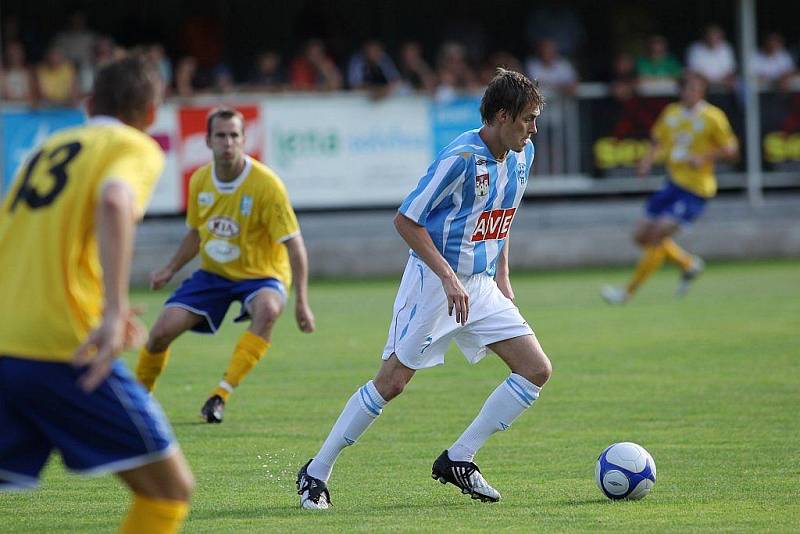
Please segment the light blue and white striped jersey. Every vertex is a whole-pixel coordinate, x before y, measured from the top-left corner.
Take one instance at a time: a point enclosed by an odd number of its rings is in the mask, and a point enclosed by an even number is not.
[[[463,133],[441,151],[417,186],[406,198],[400,207],[399,212],[426,228],[438,250],[457,274],[467,276],[484,272],[494,277],[497,260],[504,244],[515,213],[524,192],[534,157],[534,147],[530,139],[521,152],[509,151],[503,161],[497,161],[479,135],[479,128]]]

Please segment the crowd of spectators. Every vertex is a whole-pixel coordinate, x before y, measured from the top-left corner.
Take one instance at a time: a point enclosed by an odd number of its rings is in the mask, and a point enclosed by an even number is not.
[[[160,42],[138,46],[159,65],[167,94],[182,97],[205,93],[255,92],[322,92],[348,89],[369,91],[376,99],[389,94],[427,93],[438,99],[448,99],[464,92],[479,91],[491,78],[497,66],[520,70],[537,79],[549,96],[574,95],[578,87],[580,64],[576,64],[574,40],[547,36],[536,40],[528,57],[516,57],[508,51],[497,51],[484,58],[473,58],[464,43],[450,40],[441,43],[437,50],[425,50],[419,41],[402,42],[393,55],[380,40],[367,40],[349,57],[333,57],[322,39],[309,39],[294,55],[284,56],[279,50],[261,50],[254,54],[251,68],[239,75],[222,59],[221,44],[210,50],[197,50],[172,60]],[[8,24],[4,26],[2,67],[0,71],[0,98],[7,102],[24,103],[34,107],[77,105],[90,88],[97,68],[124,52],[111,36],[99,34],[88,27],[85,14],[78,12],[71,15],[65,28],[54,37],[35,63],[29,62],[29,50],[18,28]],[[687,47],[684,63],[672,52],[667,39],[661,35],[652,35],[642,40],[641,49],[627,49],[610,56],[607,79],[611,94],[620,100],[652,88],[673,85],[684,72],[690,71],[704,77],[711,86],[735,91],[741,74],[734,50],[720,26],[712,25],[705,29],[702,37]],[[770,32],[753,58],[754,71],[764,86],[778,90],[787,90],[797,78],[795,61],[785,47],[783,36]],[[209,32],[200,24],[196,31]],[[591,74],[583,81],[594,81]]]

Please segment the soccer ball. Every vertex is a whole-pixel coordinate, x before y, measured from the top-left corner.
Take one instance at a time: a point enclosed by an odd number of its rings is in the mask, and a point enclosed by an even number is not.
[[[610,445],[599,456],[596,463],[595,476],[597,485],[607,498],[615,500],[622,499],[638,500],[649,494],[656,481],[656,468],[653,458],[644,448],[637,444],[629,442],[623,442]]]

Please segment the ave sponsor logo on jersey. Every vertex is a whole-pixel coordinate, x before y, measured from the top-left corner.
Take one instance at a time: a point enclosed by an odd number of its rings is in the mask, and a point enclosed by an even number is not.
[[[487,195],[489,191],[490,179],[487,164],[487,160],[479,158],[476,161],[475,193],[476,197],[482,197]]]
[[[510,208],[508,209],[502,209],[486,211],[482,212],[476,224],[476,226],[471,238],[471,242],[477,242],[496,239],[506,239],[517,208]]]
[[[208,230],[215,236],[221,238],[229,238],[237,236],[239,234],[240,230],[238,223],[234,220],[228,217],[221,216],[217,216],[210,219],[207,224]]]

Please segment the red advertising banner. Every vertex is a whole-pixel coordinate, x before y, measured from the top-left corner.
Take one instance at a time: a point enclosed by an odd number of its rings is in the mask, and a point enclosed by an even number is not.
[[[183,186],[182,197],[182,209],[186,211],[186,204],[189,180],[193,172],[210,161],[211,157],[210,149],[206,145],[206,123],[208,114],[215,106],[185,106],[178,109],[178,124],[180,135],[180,142],[179,160]],[[258,105],[243,105],[234,107],[243,114],[245,121],[245,149],[246,153],[258,159],[262,158],[261,152],[263,144],[261,119]]]

